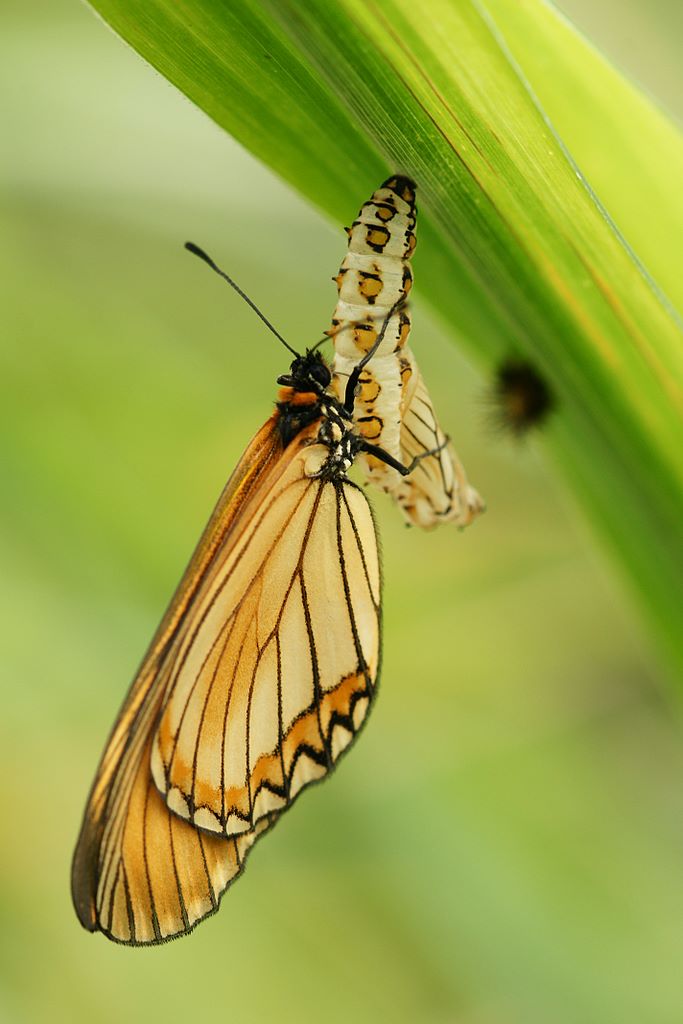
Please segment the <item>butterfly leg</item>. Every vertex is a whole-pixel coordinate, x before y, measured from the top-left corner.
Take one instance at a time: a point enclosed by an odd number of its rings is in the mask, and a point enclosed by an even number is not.
[[[446,447],[450,439],[447,435],[443,442],[438,446],[434,448],[423,452],[414,457],[412,461],[407,465],[403,464],[380,447],[363,440],[360,444],[358,450],[362,452],[373,456],[397,471],[403,476],[408,476],[422,460],[428,457],[437,455]]]

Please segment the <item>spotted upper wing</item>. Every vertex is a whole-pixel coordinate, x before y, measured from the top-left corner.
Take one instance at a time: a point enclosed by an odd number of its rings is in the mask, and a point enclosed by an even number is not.
[[[265,500],[259,502],[234,545],[216,558],[176,647],[167,700],[154,737],[152,771],[156,785],[175,814],[214,834],[241,837],[286,808],[306,785],[325,776],[352,741],[369,710],[378,673],[380,632],[380,577],[375,532],[369,506],[361,490],[346,480],[318,476],[329,451],[316,443],[303,450],[274,483]]]
[[[239,875],[250,847],[306,782],[328,770],[364,721],[375,685],[379,654],[379,571],[374,527],[366,499],[352,483],[312,478],[328,456],[326,447],[312,443],[317,424],[302,432],[283,453],[275,415],[255,438],[229,482],[127,697],[102,758],[88,802],[72,866],[72,895],[81,924],[126,944],[157,943],[184,933],[217,908],[223,890]],[[254,758],[254,775],[244,775],[243,783],[256,795],[260,782],[273,777],[270,762],[290,765],[286,800],[269,810],[259,807],[249,827],[232,836],[207,833],[169,809],[153,779],[150,760],[164,751],[161,736],[175,737],[167,723],[182,719],[178,748],[183,750],[194,709],[191,693],[183,689],[193,666],[200,684],[205,678],[204,667],[222,645],[226,624],[208,612],[227,599],[235,623],[244,624],[253,611],[255,627],[245,630],[241,651],[230,648],[238,666],[254,655],[247,648],[272,603],[286,608],[276,642],[283,663],[258,655],[259,673],[242,723]],[[283,597],[293,580],[285,570],[291,546],[303,553],[297,595],[302,602],[304,635],[299,637],[298,609]],[[335,661],[329,638],[348,635],[329,623],[344,615],[354,642]],[[201,767],[231,751],[204,730]],[[293,519],[292,493],[309,495],[307,518]],[[288,647],[295,638],[309,654],[297,670],[297,655]],[[272,735],[274,719],[286,726],[281,737]],[[311,728],[311,720],[321,723],[324,734]],[[187,695],[188,713],[179,706]]]
[[[447,445],[408,341],[411,326],[410,309],[405,303],[414,281],[410,261],[415,247],[416,209],[414,184],[406,177],[392,176],[366,201],[349,231],[349,248],[336,279],[339,297],[329,333],[335,344],[335,385],[340,396],[355,365],[372,346],[387,320],[383,341],[363,371],[354,411],[355,427],[366,440],[378,446],[406,466],[414,456],[442,447],[438,453],[422,460],[414,473],[407,478],[369,454],[358,458],[369,480],[394,496],[409,523],[429,528],[447,520],[465,526],[483,509],[483,502],[468,481],[451,443]]]

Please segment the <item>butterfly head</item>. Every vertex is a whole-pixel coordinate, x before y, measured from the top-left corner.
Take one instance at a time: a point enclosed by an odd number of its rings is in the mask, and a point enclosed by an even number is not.
[[[304,355],[296,357],[291,364],[289,373],[279,377],[277,383],[283,387],[299,394],[310,393],[318,397],[325,393],[331,382],[331,371],[322,356],[318,352],[308,351]]]
[[[304,355],[296,357],[291,364],[289,373],[279,377],[277,382],[280,386],[277,405],[279,413],[279,427],[284,443],[288,443],[301,431],[326,414],[327,406],[335,400],[327,394],[331,381],[331,371],[321,355],[313,351],[307,351]]]

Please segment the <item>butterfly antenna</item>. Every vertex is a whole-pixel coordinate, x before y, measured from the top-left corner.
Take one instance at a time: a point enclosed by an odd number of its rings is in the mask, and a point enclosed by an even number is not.
[[[289,351],[295,356],[299,357],[299,353],[291,346],[287,342],[251,299],[237,284],[231,277],[218,266],[208,254],[193,242],[186,242],[184,248],[201,259],[213,270],[227,282],[254,311],[268,328]]]

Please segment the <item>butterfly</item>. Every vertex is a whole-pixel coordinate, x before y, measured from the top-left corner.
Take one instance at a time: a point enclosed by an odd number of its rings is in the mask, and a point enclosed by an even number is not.
[[[368,449],[358,457],[367,479],[393,496],[408,522],[428,529],[448,520],[465,527],[484,509],[484,502],[468,481],[463,466],[441,430],[429,394],[408,342],[412,322],[407,299],[412,287],[413,275],[410,261],[416,245],[416,185],[406,176],[392,175],[363,205],[348,232],[348,252],[335,279],[339,295],[329,334],[334,342],[334,382],[340,395],[361,356],[376,345],[379,330],[390,310],[394,310],[371,364],[364,369],[354,410],[354,423],[361,436],[404,464],[432,450],[436,454],[421,461],[417,472],[406,477]]]
[[[275,410],[246,449],[223,492],[138,671],[105,748],[89,797],[72,864],[72,897],[82,926],[129,945],[156,944],[186,933],[217,909],[223,892],[241,874],[250,849],[307,786],[327,776],[361,730],[375,697],[380,662],[381,575],[374,518],[363,490],[347,478],[348,469],[369,444],[354,426],[356,392],[361,374],[375,354],[371,347],[351,372],[342,398],[331,389],[332,372],[317,351],[295,354],[288,373],[278,378],[280,389]],[[387,453],[385,457],[396,472],[408,475],[422,462],[422,456],[405,467]],[[237,288],[203,251],[188,242],[188,247]],[[379,349],[389,317],[376,340]]]

